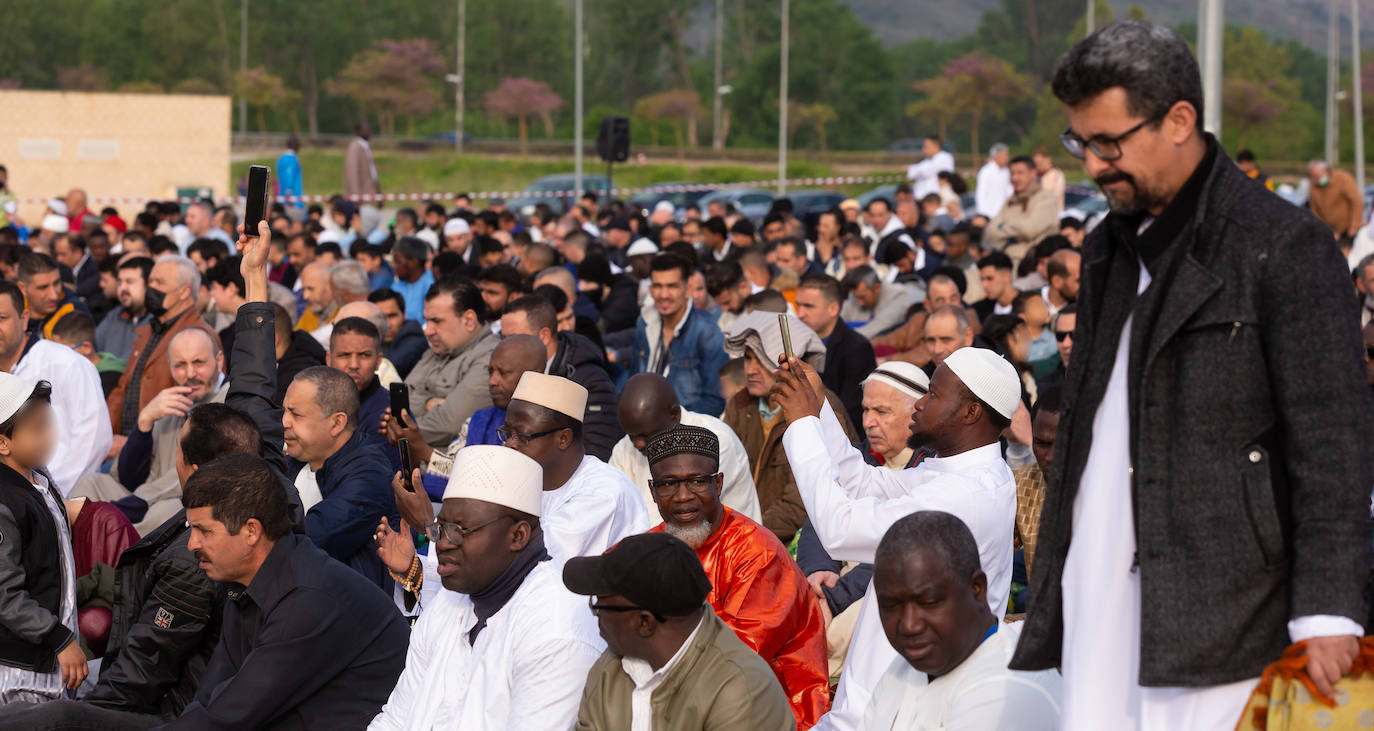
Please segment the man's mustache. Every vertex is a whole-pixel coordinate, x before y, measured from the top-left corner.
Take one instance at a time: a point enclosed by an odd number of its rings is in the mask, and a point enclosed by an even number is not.
[[[1096,184],[1100,187],[1120,182],[1128,182],[1134,185],[1134,180],[1132,176],[1120,171],[1116,171],[1103,174],[1093,179]]]

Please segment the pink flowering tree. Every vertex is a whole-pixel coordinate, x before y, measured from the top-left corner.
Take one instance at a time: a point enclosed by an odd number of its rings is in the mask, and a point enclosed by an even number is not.
[[[528,121],[531,117],[538,117],[544,124],[546,135],[552,137],[552,114],[564,105],[564,100],[550,88],[550,84],[523,77],[505,77],[497,87],[485,93],[483,97],[483,107],[488,114],[502,119],[514,117],[517,122],[521,154],[527,153]]]

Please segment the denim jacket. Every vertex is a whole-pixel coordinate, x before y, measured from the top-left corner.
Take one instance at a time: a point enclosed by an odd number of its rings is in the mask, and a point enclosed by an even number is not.
[[[667,368],[662,373],[675,390],[682,408],[699,413],[718,415],[724,411],[725,402],[720,389],[719,370],[728,360],[724,347],[723,334],[715,322],[706,314],[693,308],[689,300],[684,320],[669,345]],[[630,371],[636,373],[653,371],[654,350],[650,344],[661,342],[662,318],[654,311],[646,322],[645,312],[637,319]]]

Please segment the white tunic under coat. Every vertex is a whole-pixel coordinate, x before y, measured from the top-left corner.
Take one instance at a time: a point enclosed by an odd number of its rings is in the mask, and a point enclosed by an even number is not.
[[[374,731],[448,729],[468,731],[525,731],[529,729],[570,729],[575,722],[587,673],[605,648],[585,598],[571,593],[562,584],[562,564],[555,560],[541,563],[531,571],[507,604],[490,617],[472,646],[467,635],[477,620],[469,596],[446,590],[439,591],[414,626],[405,667],[383,710],[368,727]]]
[[[542,492],[540,522],[544,532],[548,551],[555,559],[562,560],[577,556],[600,555],[627,535],[645,532],[651,527],[643,500],[625,473],[588,454],[573,475],[559,489]]]

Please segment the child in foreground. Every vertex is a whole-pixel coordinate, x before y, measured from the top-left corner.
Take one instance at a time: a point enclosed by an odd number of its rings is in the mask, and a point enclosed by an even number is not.
[[[50,385],[0,372],[0,706],[18,702],[41,702],[60,697],[64,688],[75,690],[87,676],[86,659],[77,639],[77,618],[72,547],[61,495],[45,469],[55,445]]]

